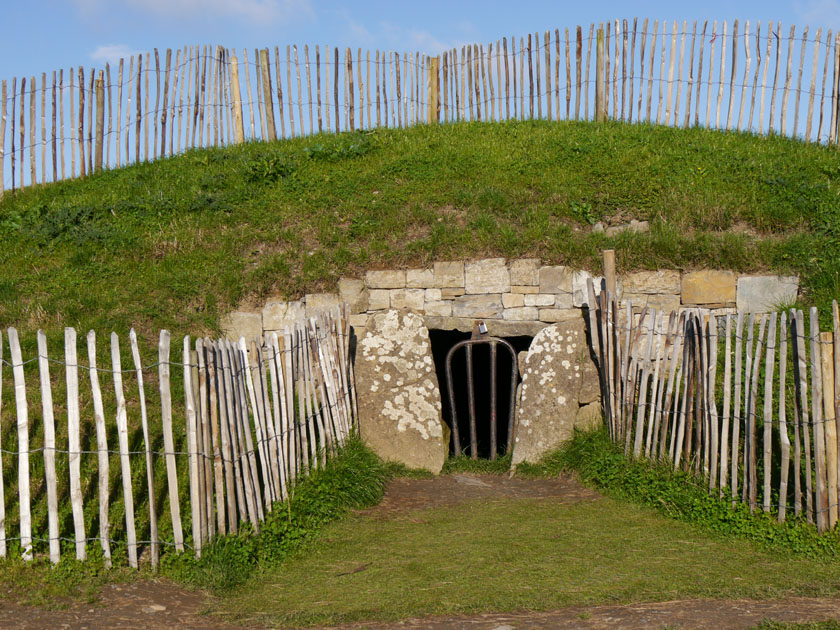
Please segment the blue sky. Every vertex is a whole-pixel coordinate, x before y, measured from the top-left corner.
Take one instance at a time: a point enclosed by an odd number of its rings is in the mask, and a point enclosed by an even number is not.
[[[539,31],[618,18],[644,17],[673,20],[779,20],[783,23],[840,28],[840,0],[742,1],[715,1],[701,3],[650,1],[628,3],[613,1],[588,2],[524,1],[443,1],[405,2],[400,0],[353,2],[329,0],[29,0],[2,0],[5,26],[0,41],[0,79],[33,75],[78,65],[102,67],[105,61],[152,49],[178,48],[188,44],[218,44],[237,49],[290,44],[313,44],[420,51],[431,55],[453,46]]]

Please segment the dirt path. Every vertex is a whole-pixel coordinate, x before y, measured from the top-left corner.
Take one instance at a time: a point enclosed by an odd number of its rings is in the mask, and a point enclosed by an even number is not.
[[[395,623],[375,622],[338,626],[343,629],[383,630],[387,628],[443,630],[509,630],[563,628],[586,629],[615,628],[621,630],[648,628],[746,629],[766,619],[785,621],[816,621],[840,618],[840,599],[791,598],[782,600],[753,601],[743,600],[691,600],[621,606],[574,607],[548,612],[522,612],[410,619]],[[203,613],[207,602],[202,594],[185,590],[165,580],[110,585],[102,590],[97,604],[77,604],[65,610],[48,610],[22,606],[9,599],[0,599],[0,629],[42,629],[93,630],[101,628],[160,630],[174,628],[181,630],[230,630],[259,627],[230,625],[216,615]],[[407,511],[455,504],[469,500],[503,501],[514,497],[543,498],[570,503],[596,500],[599,495],[569,478],[546,480],[526,480],[492,476],[450,475],[434,479],[397,479],[389,484],[384,500],[378,506],[362,512],[378,519],[391,519]]]

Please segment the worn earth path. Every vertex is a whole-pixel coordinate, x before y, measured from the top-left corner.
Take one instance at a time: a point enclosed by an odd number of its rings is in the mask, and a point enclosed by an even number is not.
[[[819,621],[840,618],[840,599],[789,598],[780,600],[689,600],[641,604],[566,608],[559,611],[498,613],[463,616],[428,617],[392,622],[357,623],[339,626],[342,630],[383,630],[387,628],[443,630],[512,630],[561,628],[584,629],[613,628],[623,630],[650,628],[746,629],[768,619],[783,621]],[[186,590],[164,580],[110,585],[104,588],[95,604],[76,604],[62,610],[50,610],[19,605],[12,596],[0,599],[0,629],[42,629],[93,630],[103,628],[127,630],[160,630],[172,628],[182,630],[232,630],[261,627],[229,624],[216,615],[204,613],[207,602],[203,594]],[[534,481],[491,476],[449,475],[433,479],[398,479],[391,482],[381,504],[365,512],[373,518],[387,519],[405,511],[453,504],[474,499],[500,500],[509,497],[537,497],[564,502],[591,501],[599,496],[570,478]]]

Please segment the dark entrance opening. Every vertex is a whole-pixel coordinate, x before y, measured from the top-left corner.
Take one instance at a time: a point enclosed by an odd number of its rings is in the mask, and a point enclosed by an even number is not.
[[[490,422],[491,406],[490,385],[491,369],[489,344],[473,345],[473,378],[478,458],[489,458],[491,451],[491,426]],[[499,345],[497,349],[496,378],[497,451],[500,456],[506,454],[508,438],[508,418],[511,400],[511,370],[517,370],[507,350]],[[451,348],[460,342],[470,339],[472,334],[458,331],[430,330],[430,341],[441,394],[443,419],[451,429],[454,423],[450,407],[450,396],[446,373],[446,357]],[[452,371],[453,388],[462,452],[469,455],[470,435],[467,364],[465,351],[462,347],[453,354]],[[528,349],[533,337],[504,337],[518,353]],[[450,456],[455,454],[454,438],[450,435]],[[517,377],[517,383],[522,379]]]

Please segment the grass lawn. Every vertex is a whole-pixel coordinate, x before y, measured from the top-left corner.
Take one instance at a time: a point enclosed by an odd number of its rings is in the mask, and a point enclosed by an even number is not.
[[[663,601],[689,597],[760,598],[786,595],[829,596],[840,594],[840,565],[834,560],[813,560],[777,552],[764,551],[744,541],[720,538],[689,524],[672,521],[648,509],[604,497],[594,501],[569,504],[548,500],[521,499],[465,503],[457,506],[407,512],[388,520],[357,514],[327,527],[317,541],[281,566],[265,569],[220,605],[240,618],[272,624],[312,625],[372,619],[394,620],[408,616],[521,610],[547,610],[570,605]]]
[[[0,327],[14,325],[22,329],[24,345],[35,346],[28,332],[41,326],[53,339],[64,325],[123,333],[133,324],[148,341],[163,326],[176,336],[216,330],[220,315],[242,304],[257,304],[271,293],[291,297],[335,286],[336,279],[372,268],[417,267],[441,260],[494,256],[542,258],[546,262],[599,271],[601,249],[616,248],[618,270],[705,267],[801,274],[808,301],[824,304],[837,294],[840,265],[840,173],[836,150],[784,138],[620,123],[515,122],[467,123],[327,135],[188,152],[174,157],[6,195],[0,203],[0,265]],[[596,220],[623,224],[631,219],[649,219],[652,231],[609,238],[590,229]]]

